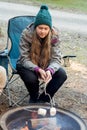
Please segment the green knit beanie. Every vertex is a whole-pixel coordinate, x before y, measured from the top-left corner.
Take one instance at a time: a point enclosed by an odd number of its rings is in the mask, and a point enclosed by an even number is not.
[[[36,18],[34,24],[35,28],[39,25],[43,24],[48,25],[51,29],[52,27],[52,19],[50,14],[48,10],[48,6],[44,5],[43,4],[40,8],[40,9],[37,15],[36,14]]]

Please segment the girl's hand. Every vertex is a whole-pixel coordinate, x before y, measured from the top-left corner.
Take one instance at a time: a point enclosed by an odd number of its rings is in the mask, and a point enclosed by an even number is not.
[[[45,82],[46,84],[49,83],[52,78],[51,72],[48,70],[46,72],[46,77]]]
[[[40,68],[38,71],[40,75],[40,77],[45,83],[46,77],[46,72],[42,69]]]

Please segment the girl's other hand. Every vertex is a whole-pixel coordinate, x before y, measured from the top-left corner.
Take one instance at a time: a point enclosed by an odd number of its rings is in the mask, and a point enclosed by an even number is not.
[[[38,71],[40,75],[40,77],[44,82],[46,79],[46,72],[44,70],[40,68]]]
[[[49,83],[52,78],[51,72],[48,70],[46,72],[46,77],[45,82],[46,84]]]

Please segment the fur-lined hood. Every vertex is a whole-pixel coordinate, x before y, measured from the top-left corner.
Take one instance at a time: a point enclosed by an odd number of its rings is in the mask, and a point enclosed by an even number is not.
[[[0,66],[0,93],[1,93],[6,84],[7,76],[6,75],[6,71],[4,67]]]

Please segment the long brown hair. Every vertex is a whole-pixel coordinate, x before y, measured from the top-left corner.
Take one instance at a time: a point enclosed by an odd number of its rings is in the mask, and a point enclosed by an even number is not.
[[[51,53],[51,32],[50,30],[48,34],[41,42],[41,40],[37,34],[35,29],[32,37],[31,53],[31,55],[30,56],[33,63],[44,69],[46,68],[50,59]]]

